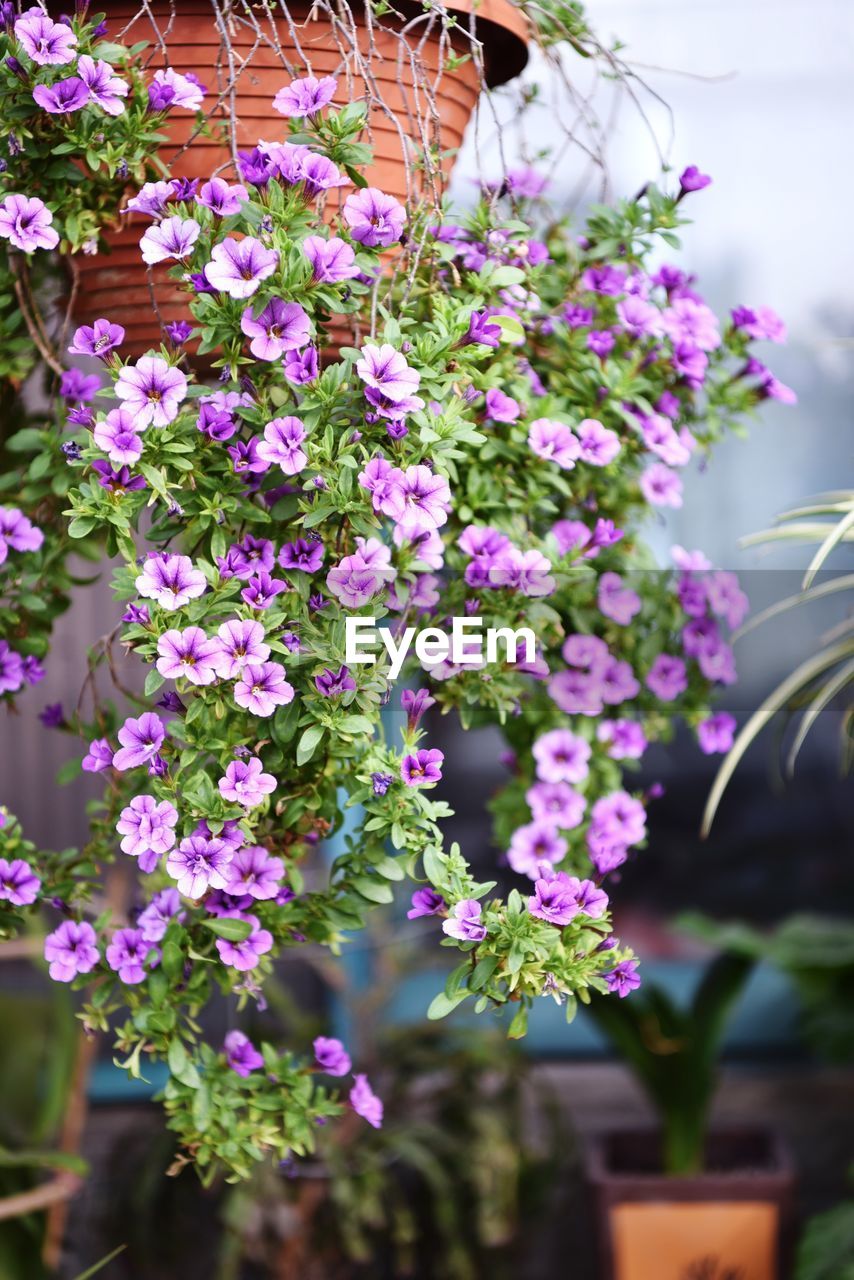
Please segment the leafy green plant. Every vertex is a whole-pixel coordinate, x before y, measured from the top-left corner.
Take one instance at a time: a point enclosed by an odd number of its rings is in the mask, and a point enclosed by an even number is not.
[[[724,953],[711,962],[688,1008],[681,1007],[661,988],[649,982],[629,1000],[592,1000],[589,1010],[642,1085],[659,1114],[663,1133],[663,1157],[665,1172],[674,1175],[694,1174],[702,1169],[709,1108],[713,1097],[720,1049],[729,1016],[752,971],[756,959],[751,954]]]
[[[379,1059],[395,1063],[385,1091],[385,1124],[366,1139],[342,1125],[323,1130],[315,1163],[294,1169],[292,1178],[264,1168],[232,1192],[224,1210],[228,1233],[218,1280],[238,1280],[242,1258],[268,1265],[275,1277],[349,1275],[354,1264],[393,1275],[436,1275],[452,1280],[471,1280],[478,1275],[512,1276],[512,1245],[520,1223],[530,1224],[557,1167],[565,1141],[555,1110],[540,1081],[534,1095],[524,1096],[528,1070],[523,1054],[498,1033],[477,1039],[436,1026],[424,1025],[383,1034],[375,1048]],[[548,1136],[536,1146],[530,1136],[537,1128]]]
[[[709,796],[703,820],[703,833],[708,834],[728,783],[753,740],[780,714],[793,718],[800,713],[800,720],[787,754],[787,770],[791,774],[805,740],[823,712],[838,698],[846,698],[840,729],[843,765],[850,768],[854,746],[854,702],[850,701],[854,683],[854,623],[850,617],[839,626],[768,695],[744,725],[720,767]],[[745,538],[744,546],[770,545],[793,542],[817,545],[803,577],[801,590],[756,614],[736,634],[735,639],[795,609],[840,594],[851,597],[854,592],[854,573],[837,573],[828,580],[816,581],[833,552],[854,541],[854,489],[826,493],[778,516],[775,526]]]

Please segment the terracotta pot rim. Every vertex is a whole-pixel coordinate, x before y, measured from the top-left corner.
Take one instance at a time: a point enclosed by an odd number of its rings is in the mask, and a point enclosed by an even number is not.
[[[484,79],[487,87],[494,88],[506,83],[520,74],[527,64],[530,26],[525,14],[510,0],[447,0],[447,8],[450,12],[472,18],[475,34],[482,40],[484,52]],[[399,0],[401,11],[415,15],[423,10],[414,0]],[[108,12],[123,0],[102,0],[103,9]],[[178,14],[183,17],[208,16],[209,10],[200,6],[199,14]],[[197,47],[219,47],[219,42],[201,41]],[[311,8],[309,0],[300,5],[309,13]],[[321,24],[324,16],[320,14],[313,20]],[[175,48],[191,47],[176,41]],[[460,22],[460,29],[469,29],[469,24]],[[167,48],[171,45],[167,38]]]

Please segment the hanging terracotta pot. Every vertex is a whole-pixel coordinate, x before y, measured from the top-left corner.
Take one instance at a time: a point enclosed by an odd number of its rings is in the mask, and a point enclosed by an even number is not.
[[[364,12],[354,6],[343,27],[334,25],[328,13],[305,4],[235,7],[226,19],[214,12],[210,0],[149,0],[144,9],[134,0],[119,0],[105,5],[112,37],[131,43],[147,39],[146,64],[152,73],[168,64],[180,73],[191,71],[207,86],[213,137],[199,131],[195,115],[176,112],[163,127],[168,139],[158,154],[175,176],[206,179],[216,172],[234,179],[234,150],[251,149],[259,139],[283,139],[283,118],[271,108],[274,95],[295,74],[338,75],[337,106],[356,99],[369,102],[365,136],[375,156],[366,174],[369,183],[405,202],[418,194],[427,180],[409,163],[429,144],[442,156],[438,187],[448,178],[454,159],[444,154],[458,148],[480,92],[482,77],[473,57],[448,70],[448,55],[467,53],[472,47],[465,34],[444,31],[438,19],[413,17],[406,25],[387,17],[367,23]],[[149,275],[140,257],[139,240],[148,221],[125,217],[121,227],[105,233],[110,252],[71,259],[76,286],[74,317],[79,324],[104,316],[126,328],[123,355],[133,359],[163,340],[162,324],[189,317],[182,294],[160,266]],[[453,0],[460,27],[466,30],[466,14],[476,13],[475,37],[483,44],[483,78],[489,87],[504,83],[520,72],[527,61],[527,20],[508,0]]]

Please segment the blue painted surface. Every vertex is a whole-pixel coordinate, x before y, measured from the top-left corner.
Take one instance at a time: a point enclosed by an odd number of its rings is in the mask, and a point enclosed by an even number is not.
[[[109,1060],[95,1062],[89,1081],[88,1094],[90,1101],[104,1105],[112,1103],[145,1102],[151,1099],[165,1084],[168,1077],[168,1069],[164,1063],[148,1064],[146,1068],[146,1080],[132,1079],[127,1072],[117,1067]]]
[[[798,1007],[794,993],[787,979],[775,969],[761,965],[754,971],[731,1017],[725,1041],[725,1054],[737,1058],[777,1056],[794,1052],[798,1045],[797,1027]],[[528,1035],[521,1044],[531,1056],[576,1059],[614,1057],[610,1044],[582,1007],[571,1024],[566,1023],[565,1010],[549,999],[541,999],[531,1011]],[[401,983],[385,1008],[384,1022],[393,1025],[415,1024],[422,1020],[434,995],[444,987],[444,970],[432,969],[408,977]],[[643,973],[647,980],[663,987],[671,998],[684,1005],[688,1003],[702,977],[705,967],[702,962],[646,961],[643,965]],[[450,1018],[457,1025],[474,1025],[481,1019],[497,1015],[474,1015],[463,1004]],[[508,1022],[513,1010],[506,1018],[503,1013],[496,1016]]]

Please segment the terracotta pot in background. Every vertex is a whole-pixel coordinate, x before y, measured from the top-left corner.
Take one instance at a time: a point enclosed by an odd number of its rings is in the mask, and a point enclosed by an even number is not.
[[[692,1176],[666,1177],[661,1171],[661,1141],[653,1131],[619,1132],[593,1137],[587,1150],[587,1180],[595,1205],[601,1260],[600,1280],[764,1280],[785,1280],[790,1250],[794,1172],[788,1153],[777,1137],[760,1131],[736,1130],[713,1133],[707,1143],[706,1172]]]
[[[237,149],[251,149],[259,139],[280,140],[286,137],[286,122],[271,106],[274,95],[291,77],[289,71],[339,76],[338,105],[367,97],[370,105],[365,138],[373,146],[374,162],[366,174],[369,183],[405,202],[409,194],[417,194],[419,175],[409,170],[414,192],[408,187],[406,158],[418,154],[425,102],[424,84],[431,85],[436,115],[426,125],[428,138],[443,152],[458,148],[480,92],[479,72],[473,58],[448,71],[438,32],[426,38],[420,24],[405,38],[418,52],[419,74],[401,55],[401,38],[394,30],[374,30],[370,89],[357,74],[348,75],[340,44],[327,17],[302,2],[288,6],[289,16],[259,17],[265,39],[261,44],[255,30],[242,18],[229,29],[228,57],[209,0],[182,0],[174,15],[169,0],[150,0],[145,13],[135,0],[116,0],[106,5],[111,34],[130,43],[146,39],[152,44],[143,56],[151,73],[168,64],[180,72],[193,71],[207,87],[206,109],[216,102],[236,66],[241,68],[234,89],[212,115],[212,121],[232,125]],[[102,315],[126,328],[124,355],[133,359],[162,341],[162,323],[190,318],[180,292],[162,267],[155,269],[150,282],[137,245],[148,220],[133,219],[105,235],[111,252],[92,256],[77,255],[70,261],[77,287],[74,315],[77,323],[89,323]],[[500,85],[518,74],[527,62],[526,18],[507,0],[455,0],[452,7],[462,15],[476,9],[476,33],[484,48],[484,76],[487,86]],[[176,111],[164,127],[169,139],[159,154],[175,176],[206,179],[216,172],[235,179],[232,151],[216,128],[214,137],[200,135],[194,114]],[[367,28],[356,10],[354,32],[365,57],[369,48]],[[453,50],[464,53],[469,46],[464,36],[453,35]],[[329,205],[332,217],[344,196],[337,191]],[[448,178],[454,158],[443,160],[443,180]],[[166,45],[166,57],[155,31]],[[346,341],[346,332],[334,337]]]

